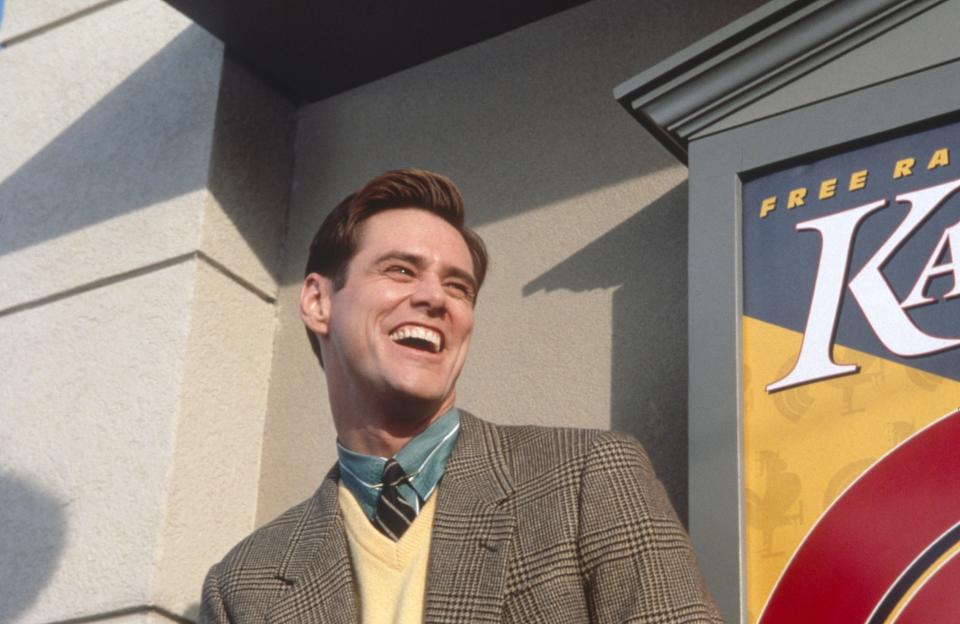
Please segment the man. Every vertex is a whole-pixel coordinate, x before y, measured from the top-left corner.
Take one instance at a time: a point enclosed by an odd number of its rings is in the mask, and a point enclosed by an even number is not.
[[[699,575],[688,541],[640,445],[625,435],[585,430],[495,426],[455,408],[455,385],[467,356],[473,324],[473,309],[487,269],[487,252],[479,236],[465,228],[461,196],[451,180],[433,173],[412,169],[384,173],[347,198],[325,220],[311,246],[301,297],[301,315],[326,377],[340,458],[314,496],[253,533],[211,569],[205,582],[201,618],[204,622],[519,622],[695,622],[720,621]]]

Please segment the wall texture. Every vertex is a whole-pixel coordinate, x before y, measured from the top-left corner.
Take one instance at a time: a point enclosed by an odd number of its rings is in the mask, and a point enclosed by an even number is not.
[[[164,621],[195,612],[205,568],[253,527],[273,328],[276,278],[290,177],[292,107],[223,60],[222,45],[159,0],[121,0],[97,3],[62,0],[7,0],[0,39],[10,43],[0,54],[0,270],[0,351],[4,356],[0,399],[0,622],[96,621],[127,612],[119,621]]]
[[[459,386],[459,405],[495,422],[594,427],[629,431],[644,442],[682,515],[686,506],[686,172],[611,97],[615,85],[756,6],[759,2],[650,2],[599,0],[301,109],[297,137],[295,180],[279,303],[279,321],[265,434],[258,521],[265,521],[311,493],[336,456],[322,373],[309,350],[295,306],[309,239],[325,215],[343,196],[377,173],[390,168],[418,166],[443,172],[458,182],[467,200],[469,219],[487,241],[494,261],[480,300],[472,351]]]

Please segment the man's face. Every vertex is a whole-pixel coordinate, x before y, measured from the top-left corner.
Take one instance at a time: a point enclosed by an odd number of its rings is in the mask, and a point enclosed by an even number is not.
[[[473,304],[476,292],[472,259],[465,241],[453,226],[429,212],[414,208],[400,208],[377,213],[362,223],[357,252],[348,265],[344,287],[329,294],[328,330],[325,336],[323,356],[325,368],[332,381],[354,395],[361,406],[368,399],[426,402],[444,410],[453,404],[456,382],[466,358],[473,325]]]

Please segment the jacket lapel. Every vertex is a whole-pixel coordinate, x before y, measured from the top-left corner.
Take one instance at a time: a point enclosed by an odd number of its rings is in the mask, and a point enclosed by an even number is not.
[[[438,489],[430,552],[424,622],[500,622],[509,553],[516,521],[508,503],[512,487],[499,436],[495,427],[462,411],[458,439]]]
[[[353,579],[348,545],[337,500],[339,476],[338,467],[333,467],[306,508],[290,540],[276,576],[288,583],[288,589],[270,609],[265,620],[269,623],[326,624],[354,624],[359,621],[356,592]]]

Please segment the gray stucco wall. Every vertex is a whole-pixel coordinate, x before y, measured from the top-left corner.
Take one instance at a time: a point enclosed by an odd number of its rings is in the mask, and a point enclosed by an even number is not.
[[[185,346],[188,334],[193,263],[166,261],[196,249],[220,65],[220,46],[178,14],[149,0],[130,0],[12,45],[0,53],[0,105],[4,146],[0,153],[0,347],[4,358],[0,400],[0,622],[43,622],[93,614],[149,602],[178,400]],[[5,2],[4,39],[47,25],[93,3],[12,1]],[[127,272],[143,267],[153,267],[135,275]]]
[[[124,0],[108,3],[61,0],[7,0],[0,40],[13,42],[0,53],[0,351],[0,622],[117,621],[169,621],[169,615],[195,615],[204,570],[253,527],[273,328],[276,278],[290,177],[292,107],[223,60],[222,45],[160,0]],[[227,101],[244,109],[218,106],[222,78]]]
[[[258,522],[263,522],[310,494],[335,458],[334,439],[322,374],[307,344],[295,307],[307,246],[322,218],[345,194],[382,170],[406,166],[431,168],[453,177],[465,194],[470,222],[488,242],[494,264],[479,301],[472,352],[459,385],[459,405],[495,422],[609,428],[632,432],[646,445],[682,516],[686,508],[686,178],[685,170],[614,102],[611,87],[754,7],[759,2],[647,2],[599,0],[302,109],[298,125],[295,178],[279,302],[279,322],[264,443]]]

